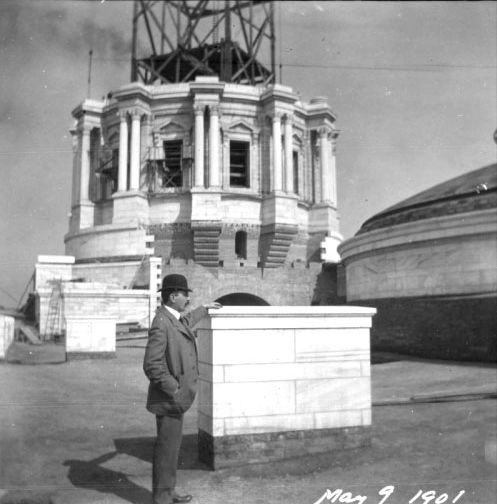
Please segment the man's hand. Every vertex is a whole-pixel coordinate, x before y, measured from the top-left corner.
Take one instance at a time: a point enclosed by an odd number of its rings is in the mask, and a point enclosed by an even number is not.
[[[223,305],[217,302],[211,302],[213,303],[203,304],[204,308],[209,309],[219,309],[223,307]]]

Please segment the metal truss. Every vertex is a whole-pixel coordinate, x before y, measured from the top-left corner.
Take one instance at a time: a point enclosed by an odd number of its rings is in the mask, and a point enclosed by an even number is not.
[[[132,59],[131,80],[149,84],[186,82],[194,80],[196,76],[218,76],[221,81],[255,85],[275,82],[275,49],[274,6],[272,1],[242,0],[135,0],[133,20]],[[261,56],[269,63],[269,69],[258,60]]]

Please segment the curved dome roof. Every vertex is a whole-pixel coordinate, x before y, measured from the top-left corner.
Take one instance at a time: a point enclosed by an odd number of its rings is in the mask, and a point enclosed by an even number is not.
[[[357,234],[361,234],[376,229],[388,227],[398,224],[447,215],[491,208],[497,208],[497,164],[492,164],[449,180],[419,193],[373,216],[364,223]]]

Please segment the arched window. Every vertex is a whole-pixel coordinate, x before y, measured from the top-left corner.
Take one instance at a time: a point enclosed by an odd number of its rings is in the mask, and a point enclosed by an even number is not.
[[[247,233],[244,231],[238,231],[235,235],[235,254],[238,259],[247,259]]]

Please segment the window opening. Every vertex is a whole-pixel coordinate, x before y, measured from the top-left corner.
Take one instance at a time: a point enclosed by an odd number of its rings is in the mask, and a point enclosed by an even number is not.
[[[230,141],[230,186],[235,187],[249,187],[249,151],[250,143],[241,141]]]
[[[238,231],[235,235],[235,253],[238,259],[247,259],[247,233],[244,231]]]
[[[110,149],[106,150],[107,159],[101,160],[100,168],[101,182],[101,198],[106,199],[110,198],[113,193],[117,190],[119,160],[119,148]]]
[[[164,147],[164,155],[165,161],[161,171],[162,179],[162,187],[174,187],[179,188],[183,186],[182,171],[182,154],[183,140],[173,140],[171,141],[164,141],[163,145]]]
[[[294,193],[298,194],[299,192],[299,166],[298,151],[293,151],[292,163],[293,165],[293,187]]]

